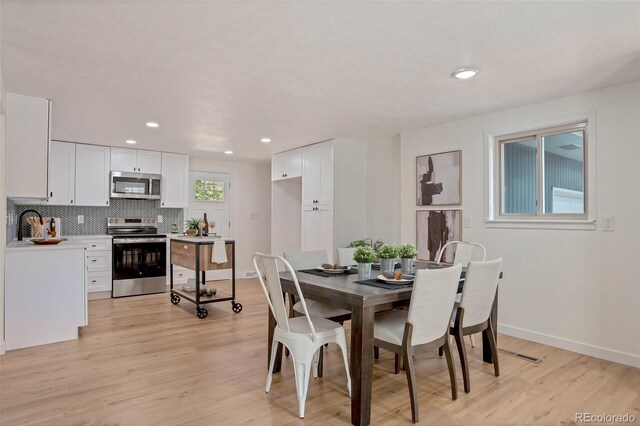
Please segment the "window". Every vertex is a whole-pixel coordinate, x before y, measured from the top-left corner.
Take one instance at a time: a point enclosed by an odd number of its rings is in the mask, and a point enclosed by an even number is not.
[[[575,124],[501,136],[495,139],[498,145],[500,174],[500,192],[499,215],[506,218],[513,217],[543,218],[548,217],[574,219],[586,219],[585,191],[586,187],[586,133],[587,123],[583,122]]]
[[[194,193],[194,197],[195,201],[214,202],[224,202],[224,181],[209,181],[197,179],[195,181]]]

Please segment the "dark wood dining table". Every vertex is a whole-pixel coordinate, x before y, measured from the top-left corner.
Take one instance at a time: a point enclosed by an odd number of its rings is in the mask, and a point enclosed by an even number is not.
[[[376,312],[407,306],[411,298],[412,288],[407,288],[390,290],[357,283],[357,274],[324,277],[302,272],[297,272],[298,281],[304,298],[325,303],[329,305],[351,310],[350,347],[350,370],[352,382],[351,419],[353,425],[370,425],[373,367],[373,342],[374,316]],[[287,272],[282,272],[281,277],[283,292],[295,294],[295,288],[291,275]],[[267,363],[270,355],[274,329],[276,325],[275,319],[269,310]],[[488,363],[493,363],[486,330],[482,336],[483,348],[483,360]],[[491,314],[493,325],[497,324],[498,304],[498,292],[496,292]],[[273,371],[275,373],[281,370],[282,350],[278,350]],[[458,291],[463,290],[465,270],[463,270]],[[417,267],[428,267],[432,262],[417,262]],[[373,270],[372,279],[380,272]]]

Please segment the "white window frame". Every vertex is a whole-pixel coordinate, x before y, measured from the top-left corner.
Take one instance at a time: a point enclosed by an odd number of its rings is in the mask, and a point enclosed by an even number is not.
[[[595,110],[561,117],[541,119],[525,123],[485,130],[485,223],[487,227],[512,228],[582,229],[595,229],[597,216],[596,207],[596,148],[597,144],[596,115]],[[584,186],[585,213],[581,214],[543,213],[543,203],[538,202],[537,215],[502,214],[502,183],[501,179],[502,169],[502,146],[507,136],[513,138],[532,132],[538,132],[538,148],[540,147],[539,138],[548,130],[556,131],[566,126],[574,125],[582,122],[586,123],[584,144],[585,159],[584,168]],[[541,200],[542,186],[540,153],[537,160],[538,200]]]

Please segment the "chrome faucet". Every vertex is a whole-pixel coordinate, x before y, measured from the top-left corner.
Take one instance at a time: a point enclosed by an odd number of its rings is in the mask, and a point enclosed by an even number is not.
[[[41,214],[36,211],[32,209],[30,209],[23,211],[20,215],[18,221],[18,241],[22,241],[23,239],[22,221],[25,214],[31,212],[36,214],[40,219],[40,224],[44,226],[44,222]]]

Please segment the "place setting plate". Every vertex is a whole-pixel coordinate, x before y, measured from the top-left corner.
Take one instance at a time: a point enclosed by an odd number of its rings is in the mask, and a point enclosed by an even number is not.
[[[393,277],[385,277],[385,276],[381,274],[377,276],[377,280],[390,284],[406,284],[411,283],[415,280],[413,278],[409,279],[404,278],[396,279]]]
[[[314,269],[327,273],[334,274],[340,274],[345,272],[349,270],[351,268],[348,266],[338,266],[335,268],[326,268],[322,266],[319,266]]]

